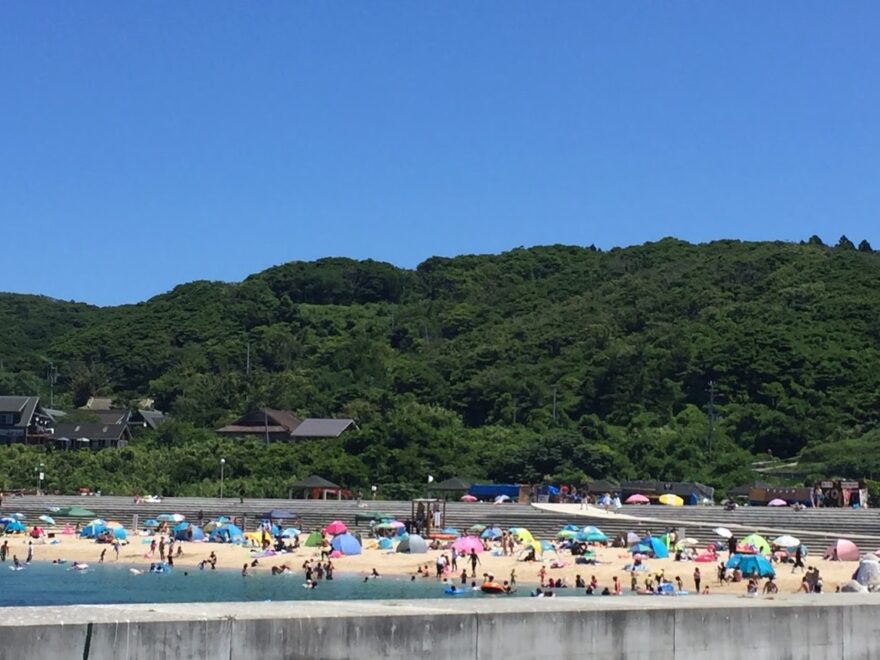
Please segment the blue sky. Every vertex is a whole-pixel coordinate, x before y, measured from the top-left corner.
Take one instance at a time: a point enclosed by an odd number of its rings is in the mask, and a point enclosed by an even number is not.
[[[193,279],[235,280],[279,262],[339,255],[384,260],[410,268],[431,255],[496,252],[518,246],[552,243],[626,245],[672,235],[695,242],[721,238],[801,240],[815,233],[832,243],[842,234],[880,246],[880,52],[876,39],[880,2],[664,2],[222,3],[209,2],[5,3],[0,9],[0,226],[6,239],[0,288],[104,304],[137,302]]]

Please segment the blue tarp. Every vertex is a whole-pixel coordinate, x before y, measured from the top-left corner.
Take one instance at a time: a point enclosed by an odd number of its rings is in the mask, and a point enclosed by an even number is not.
[[[519,486],[515,484],[474,484],[468,490],[468,494],[481,499],[493,499],[498,496],[503,495],[507,495],[513,500],[518,499],[519,493]]]
[[[362,550],[360,544],[356,538],[350,534],[344,533],[334,537],[331,542],[331,547],[345,555],[360,555]]]
[[[735,554],[727,561],[726,566],[729,570],[739,568],[744,577],[751,577],[755,572],[760,577],[775,577],[775,572],[768,559],[761,555],[749,555]]]

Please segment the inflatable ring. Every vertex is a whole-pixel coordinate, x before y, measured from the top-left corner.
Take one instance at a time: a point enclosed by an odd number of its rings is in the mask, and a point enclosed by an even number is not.
[[[497,583],[493,582],[487,582],[482,584],[480,588],[483,593],[506,593],[505,588],[501,585]]]

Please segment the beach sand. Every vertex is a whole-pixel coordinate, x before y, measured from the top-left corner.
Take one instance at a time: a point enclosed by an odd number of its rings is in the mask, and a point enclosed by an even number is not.
[[[492,573],[497,581],[509,580],[511,571],[516,570],[516,583],[532,588],[539,583],[539,570],[544,565],[548,578],[565,578],[571,588],[578,573],[588,583],[595,574],[601,588],[611,586],[613,576],[618,576],[624,591],[630,591],[630,574],[623,569],[630,559],[624,548],[599,548],[596,553],[599,565],[576,565],[569,553],[545,553],[542,561],[522,562],[510,557],[496,557],[484,552],[480,556],[476,581],[481,583],[483,573]],[[427,565],[431,575],[435,575],[435,560],[442,551],[429,551],[425,554],[410,555],[374,549],[375,541],[367,540],[362,555],[341,557],[333,560],[337,573],[367,575],[374,567],[381,575],[414,575],[419,567]],[[113,546],[62,534],[57,544],[34,543],[34,561],[46,562],[58,559],[96,564],[102,551],[106,548],[105,563],[116,563]],[[681,577],[686,591],[694,592],[693,576],[694,568],[699,567],[702,574],[702,586],[709,585],[711,593],[745,594],[745,583],[719,585],[717,577],[717,563],[677,562],[670,558],[659,560],[647,560],[650,574],[662,572],[673,582],[676,576]],[[245,562],[251,563],[250,549],[230,544],[181,542],[183,555],[175,560],[175,567],[194,567],[213,551],[218,556],[217,568],[240,570]],[[857,562],[826,561],[815,556],[807,556],[804,563],[820,570],[826,592],[833,592],[836,586],[849,580],[858,566]],[[249,571],[269,571],[271,567],[285,564],[298,573],[306,559],[320,557],[320,550],[301,547],[294,552],[258,559],[259,565]],[[159,560],[158,551],[153,559],[148,557],[149,545],[141,543],[143,537],[131,537],[131,542],[121,548],[118,562],[147,569],[150,563]],[[791,564],[776,564],[775,568],[780,594],[798,592],[803,573],[791,574]],[[1,537],[9,542],[8,563],[15,554],[23,564],[27,553],[28,538],[21,536]],[[637,573],[639,586],[643,586],[648,573]],[[566,563],[563,568],[550,568],[554,560]],[[467,564],[470,577],[469,562],[460,559],[458,574]],[[458,584],[458,577],[450,576]],[[720,554],[726,560],[727,552]]]

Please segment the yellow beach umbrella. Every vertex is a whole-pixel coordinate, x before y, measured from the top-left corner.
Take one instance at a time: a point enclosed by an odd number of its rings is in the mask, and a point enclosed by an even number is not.
[[[684,504],[684,500],[680,497],[673,494],[669,493],[667,494],[661,495],[658,499],[659,502],[665,505],[674,506],[681,506]]]

